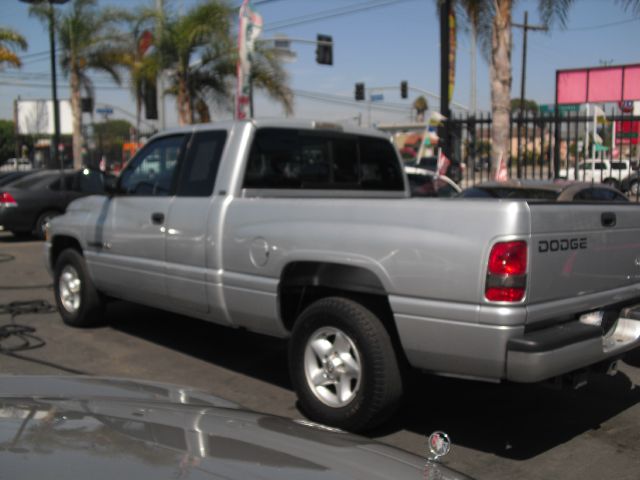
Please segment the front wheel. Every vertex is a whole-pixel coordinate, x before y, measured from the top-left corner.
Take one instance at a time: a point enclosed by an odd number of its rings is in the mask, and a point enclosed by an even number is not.
[[[84,258],[79,252],[73,249],[67,249],[62,252],[56,262],[54,272],[54,287],[57,306],[63,320],[66,324],[77,327],[88,327],[101,324],[103,318],[104,304],[93,284],[89,275]]]
[[[634,196],[637,196],[640,192],[640,181],[636,179],[629,184],[629,193]]]
[[[383,422],[394,412],[402,395],[402,383],[398,361],[388,332],[378,317],[363,305],[343,297],[328,297],[315,302],[305,309],[296,322],[290,342],[289,357],[291,380],[298,395],[300,410],[312,420],[352,431],[360,431],[372,428]]]

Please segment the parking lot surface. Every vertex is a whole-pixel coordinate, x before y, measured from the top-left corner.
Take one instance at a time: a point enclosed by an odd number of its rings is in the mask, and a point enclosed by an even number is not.
[[[617,376],[595,375],[588,385],[578,390],[558,389],[548,385],[489,384],[478,382],[418,375],[407,396],[406,404],[390,423],[369,436],[420,455],[426,455],[426,436],[435,429],[446,431],[454,442],[453,452],[444,460],[447,465],[479,479],[640,479],[640,348],[626,357]],[[108,306],[106,326],[90,329],[75,329],[65,326],[56,312],[46,310],[18,315],[13,318],[16,323],[34,327],[36,337],[44,342],[39,348],[0,355],[0,374],[82,374],[130,377],[192,386],[231,400],[251,409],[288,417],[300,417],[287,374],[286,343],[269,337],[238,331],[124,302],[113,302]],[[8,303],[40,300],[54,305],[51,279],[45,270],[41,242],[16,240],[9,233],[0,234],[0,325],[9,324],[13,317],[5,310]],[[2,348],[16,344],[2,338]]]

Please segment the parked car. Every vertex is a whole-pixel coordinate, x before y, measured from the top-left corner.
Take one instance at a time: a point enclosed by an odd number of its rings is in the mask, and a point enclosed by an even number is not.
[[[542,201],[575,202],[579,201],[588,202],[629,202],[628,198],[621,191],[606,185],[581,182],[574,182],[563,180],[550,181],[540,180],[511,180],[504,182],[485,182],[463,190],[460,196],[467,198],[488,198],[537,200]]]
[[[246,410],[226,400],[189,388],[146,381],[97,377],[39,376],[0,376],[0,462],[4,476],[13,480],[28,480],[44,478],[85,479],[174,479],[281,480],[292,479],[327,480],[346,479],[413,480],[427,478],[443,480],[471,480],[466,476],[428,458],[426,449],[424,458],[373,440],[304,420],[293,420]],[[434,456],[447,453],[451,442],[445,434],[437,432],[430,437],[429,448]]]
[[[0,172],[17,171],[27,170],[31,170],[33,167],[31,163],[28,159],[24,158],[8,158],[0,167]]]
[[[439,175],[435,172],[424,168],[406,166],[404,169],[409,181],[412,197],[453,197],[458,195],[462,190],[455,182],[445,175]]]
[[[640,194],[640,172],[636,170],[623,180],[621,184],[620,188],[623,192],[628,193],[635,197]]]
[[[10,231],[17,236],[33,235],[40,239],[44,239],[45,227],[50,219],[63,213],[71,201],[85,195],[104,193],[103,182],[104,175],[97,171],[84,169],[79,171],[65,170],[61,176],[60,170],[45,170],[32,173],[6,185],[0,187],[0,229]]]
[[[16,181],[25,176],[36,172],[36,170],[26,170],[22,171],[18,171],[4,172],[0,173],[0,186],[6,185]]]
[[[386,134],[375,130],[321,122],[281,119],[226,122],[170,130],[153,137],[124,168],[109,196],[92,196],[74,201],[63,216],[52,219],[45,248],[58,310],[67,325],[87,326],[100,320],[107,298],[127,300],[229,326],[289,340],[289,372],[302,412],[314,421],[354,431],[372,428],[392,416],[406,388],[404,365],[433,373],[489,381],[535,382],[566,375],[598,363],[614,364],[623,353],[640,345],[640,322],[622,318],[622,308],[640,303],[640,281],[637,264],[640,221],[636,206],[610,203],[540,205],[535,202],[413,199],[397,150]],[[608,312],[602,325],[582,324],[581,315],[600,310]]]
[[[458,184],[462,180],[464,173],[465,165],[457,162],[450,162],[446,170],[446,176]],[[422,168],[436,172],[438,172],[438,161],[436,156],[427,156],[421,158],[417,161],[407,164],[407,166],[417,167]]]
[[[632,171],[632,166],[630,160],[589,159],[578,163],[578,174],[574,166],[560,170],[559,175],[561,178],[586,182],[600,182],[618,188],[620,187],[623,181]]]

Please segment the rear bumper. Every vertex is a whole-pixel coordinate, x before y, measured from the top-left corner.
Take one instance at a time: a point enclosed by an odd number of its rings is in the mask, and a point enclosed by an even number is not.
[[[607,360],[615,358],[628,351],[640,346],[640,320],[620,317],[613,331],[604,337],[600,328],[575,321],[532,332],[520,337],[510,339],[507,344],[506,378],[511,381],[528,383],[541,381]]]
[[[628,313],[629,318],[618,318],[616,325],[609,334],[604,336],[600,328],[573,320],[530,331],[525,326],[526,310],[522,308],[481,307],[478,311],[474,306],[421,300],[390,296],[400,342],[409,363],[415,368],[435,374],[498,382],[505,379],[516,382],[529,383],[541,381],[614,359],[628,351],[640,347],[640,320],[632,313]],[[490,324],[468,321],[489,318],[502,324]],[[638,303],[639,298],[634,298],[632,303]]]

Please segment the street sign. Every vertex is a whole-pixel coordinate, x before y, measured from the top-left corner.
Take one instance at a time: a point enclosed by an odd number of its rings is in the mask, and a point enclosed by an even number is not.
[[[104,115],[110,115],[114,113],[114,112],[113,108],[109,107],[101,107],[96,109],[96,113]]]
[[[375,102],[384,100],[384,98],[383,94],[371,94],[370,97],[370,101]]]
[[[577,112],[580,110],[581,104],[565,104],[561,105],[558,105],[558,109],[560,114],[568,112]],[[544,113],[549,114],[554,113],[555,109],[553,104],[540,104],[538,107],[540,113]]]

